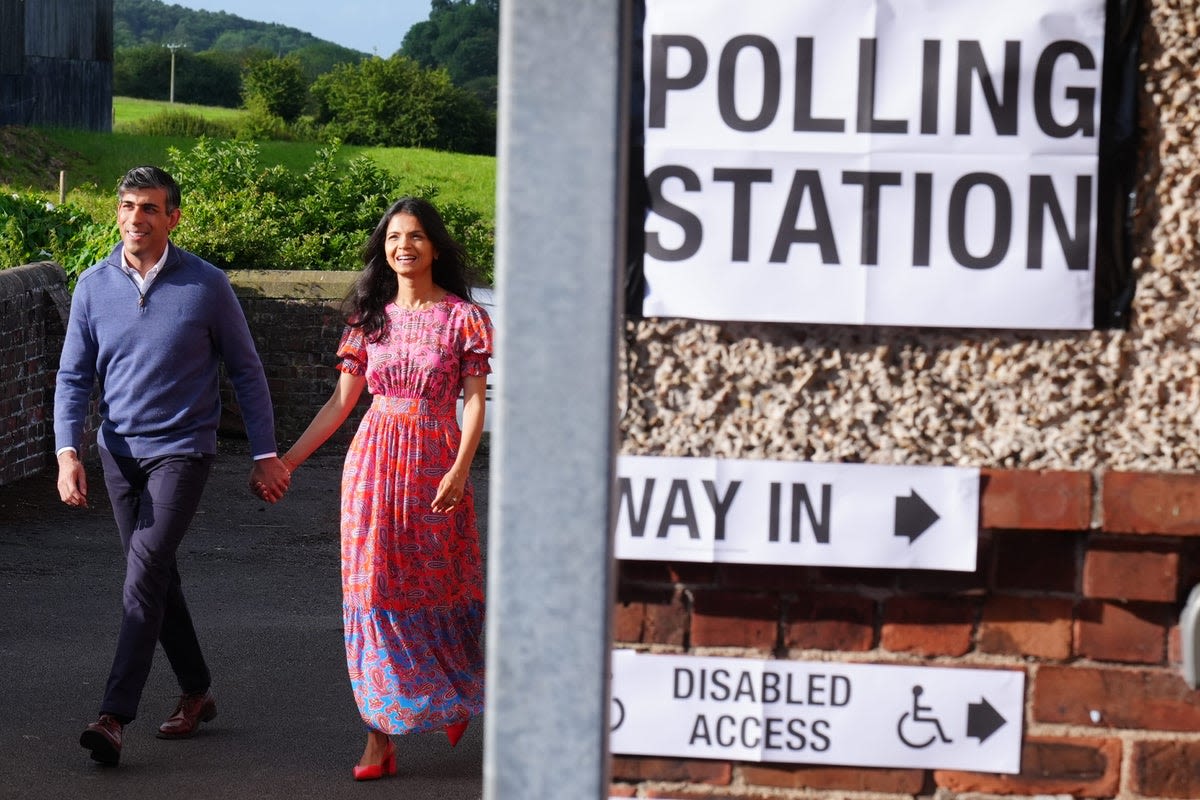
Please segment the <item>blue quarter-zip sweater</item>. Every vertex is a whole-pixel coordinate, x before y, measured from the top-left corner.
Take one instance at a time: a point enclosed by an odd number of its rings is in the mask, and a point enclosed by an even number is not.
[[[169,243],[167,258],[160,273],[143,294],[122,268],[123,245],[81,275],[75,288],[57,380],[54,408],[55,449],[80,446],[83,425],[94,384],[99,381],[101,425],[98,435],[100,445],[116,455],[143,458],[190,453],[215,453],[220,409],[218,366],[223,361],[241,407],[253,455],[276,452],[273,411],[268,386],[245,317],[224,271]]]

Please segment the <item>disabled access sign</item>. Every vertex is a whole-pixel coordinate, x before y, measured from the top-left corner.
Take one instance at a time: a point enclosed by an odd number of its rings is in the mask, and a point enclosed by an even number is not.
[[[751,761],[1019,773],[1023,729],[1024,672],[1020,670],[945,668],[900,665],[767,660],[651,654],[619,649],[612,657],[611,751],[616,754]]]

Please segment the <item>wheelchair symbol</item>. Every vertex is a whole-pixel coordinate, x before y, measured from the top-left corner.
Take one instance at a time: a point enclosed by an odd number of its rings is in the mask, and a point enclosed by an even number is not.
[[[618,729],[624,721],[625,711],[623,704],[620,700],[614,697],[612,701],[613,706],[611,720],[615,720],[610,727],[610,732]]]
[[[897,733],[902,742],[909,747],[915,749],[922,749],[932,744],[938,739],[945,743],[949,743],[953,741],[945,735],[939,720],[936,716],[927,716],[926,712],[932,711],[932,707],[919,704],[919,699],[924,690],[921,685],[914,685],[912,689],[913,703],[911,712],[905,712],[900,718],[897,725]],[[924,738],[921,733],[914,731],[914,726],[924,726],[928,738]],[[930,724],[935,729],[936,733],[927,731]]]

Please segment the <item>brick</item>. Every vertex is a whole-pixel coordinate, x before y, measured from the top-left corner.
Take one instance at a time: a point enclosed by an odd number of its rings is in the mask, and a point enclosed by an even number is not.
[[[1154,669],[1099,668],[1075,666],[1042,666],[1037,669],[1033,683],[1032,716],[1038,722],[1091,726],[1101,725],[1111,728],[1163,731],[1192,731],[1200,729],[1200,705],[1178,671],[1162,668]]]
[[[1131,787],[1138,795],[1157,798],[1179,798],[1188,799],[1200,797],[1200,742],[1160,741],[1136,741],[1132,745]]]
[[[767,594],[713,590],[694,592],[691,634],[691,643],[693,647],[714,646],[745,647],[769,652],[774,650],[779,640],[780,604],[776,596]]]
[[[803,595],[786,604],[784,611],[783,645],[789,649],[812,649],[832,651],[859,652],[871,649],[874,645],[875,629],[875,601],[859,594],[841,593],[819,593]]]
[[[718,785],[728,785],[732,778],[732,767],[730,762],[649,757],[613,756],[612,761],[612,780],[636,782],[641,781],[663,781]]]
[[[613,611],[612,634],[613,643],[618,646],[626,644],[642,642],[643,625],[646,607],[644,603],[625,603],[616,603]]]
[[[745,765],[739,769],[744,782],[751,785],[787,789],[808,789],[818,791],[844,791],[915,795],[921,792],[925,782],[925,771],[917,769],[849,768],[842,767]]]
[[[1076,535],[1053,533],[998,532],[994,535],[992,548],[994,555],[992,586],[999,590],[1028,590],[1043,593],[1049,592],[1076,593],[1076,584],[1078,554],[1085,537],[1082,533]]]
[[[1109,472],[1104,474],[1102,482],[1103,529],[1110,532],[1163,534],[1184,536],[1200,535],[1200,476],[1193,473],[1168,474],[1164,473]]]
[[[1070,657],[1072,650],[1072,621],[1073,603],[1065,598],[994,596],[987,599],[984,605],[978,639],[979,649],[986,653],[1017,655],[1045,659],[1064,660]]]
[[[1088,472],[1009,470],[984,469],[981,475],[981,495],[980,526],[987,528],[1042,530],[1085,530],[1090,527],[1092,516],[1093,480]]]
[[[689,618],[681,590],[667,587],[653,588],[621,585],[618,590],[618,602],[614,609],[613,640],[619,643],[640,643],[684,646],[688,632]]]
[[[1023,795],[1066,795],[1082,797],[1113,797],[1119,790],[1122,745],[1119,739],[1093,738],[1026,737],[1022,746],[1020,774],[1006,775],[937,770],[933,776],[938,787],[954,792]]]
[[[636,786],[625,785],[621,784],[612,784],[608,792],[608,796],[614,798],[634,798],[637,794],[637,790]]]
[[[1104,543],[1090,548],[1086,554],[1083,573],[1083,592],[1087,597],[1117,600],[1174,603],[1178,599],[1180,558],[1178,553],[1149,549],[1126,543]]]
[[[893,598],[885,603],[881,640],[882,648],[894,652],[907,652],[927,656],[961,656],[970,651],[975,617],[975,603],[967,598],[949,596],[933,597],[905,597]]]
[[[1096,600],[1085,600],[1078,607],[1074,630],[1076,655],[1103,661],[1154,664],[1164,663],[1166,655],[1166,634],[1170,622],[1166,607],[1151,605],[1128,605]]]

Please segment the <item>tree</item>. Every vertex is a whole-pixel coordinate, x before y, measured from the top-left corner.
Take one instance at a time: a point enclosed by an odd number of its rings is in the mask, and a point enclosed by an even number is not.
[[[362,53],[331,43],[324,42],[305,46],[288,54],[298,58],[304,71],[306,83],[310,85],[320,75],[330,71],[339,64],[352,64],[360,61],[365,57]]]
[[[178,102],[231,107],[240,106],[240,64],[226,55],[211,53],[196,53],[180,48],[175,54],[175,98]],[[161,100],[166,100],[170,97],[171,55],[167,48],[157,45],[147,45],[118,50],[114,56],[113,91],[115,95]]]
[[[288,122],[294,122],[303,111],[306,103],[308,86],[300,60],[294,56],[253,61],[242,71],[242,97],[247,108],[263,110]]]
[[[494,90],[488,91],[487,87],[495,85],[486,79],[496,79],[498,69],[499,0],[433,0],[428,21],[413,25],[404,38],[399,53],[414,60],[426,69],[445,68],[456,85],[463,87],[482,87],[481,99],[494,109]]]
[[[454,85],[445,70],[426,70],[410,58],[397,54],[388,59],[366,59],[355,65],[343,65],[318,78],[311,90],[317,105],[316,121],[326,126],[327,133],[351,144],[430,148],[473,153],[493,153],[495,145],[495,117],[473,94]]]

